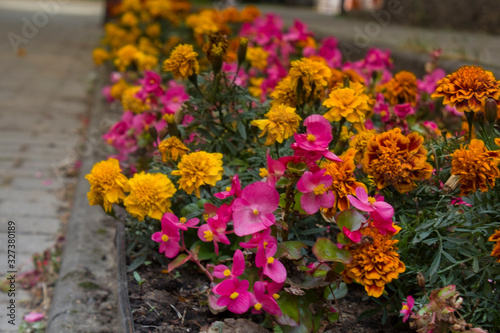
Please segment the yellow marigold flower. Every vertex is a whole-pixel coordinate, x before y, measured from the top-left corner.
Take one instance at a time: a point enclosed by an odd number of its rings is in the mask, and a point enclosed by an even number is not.
[[[412,190],[416,187],[415,181],[430,178],[432,173],[433,167],[427,162],[427,151],[423,145],[423,137],[419,134],[414,132],[406,136],[402,134],[400,127],[380,134],[374,135],[368,142],[363,159],[363,166],[366,173],[374,178],[377,186],[380,189],[390,185],[394,186],[401,194]]]
[[[388,82],[380,86],[384,96],[391,105],[394,105],[406,103],[410,103],[412,106],[416,106],[417,88],[417,81],[416,77],[413,73],[406,71],[400,71]]]
[[[267,132],[267,137],[265,145],[270,145],[276,142],[282,143],[286,139],[292,136],[297,131],[301,121],[301,117],[295,113],[296,109],[283,104],[272,106],[268,113],[265,114],[266,119],[255,120],[251,122],[252,125],[259,127],[262,131],[260,137],[264,136]]]
[[[146,35],[151,38],[156,38],[160,36],[161,34],[161,28],[159,23],[153,23],[149,25],[148,25],[145,30]]]
[[[100,65],[110,58],[110,56],[108,52],[105,49],[101,48],[97,48],[93,50],[93,55],[92,53],[94,63],[97,65]]]
[[[127,177],[123,175],[118,160],[110,157],[107,161],[103,161],[95,164],[90,173],[84,177],[90,182],[90,190],[87,194],[90,205],[102,205],[106,212],[110,212],[112,209],[112,204],[121,202],[125,198],[124,187],[127,182]]]
[[[120,80],[111,86],[110,93],[111,96],[116,99],[121,99],[123,93],[128,87],[129,89],[129,85],[124,79],[120,79]]]
[[[171,160],[176,161],[185,154],[189,152],[189,150],[183,143],[180,139],[174,136],[172,136],[162,141],[161,141],[158,147],[162,157],[162,161],[165,163]]]
[[[268,62],[267,61],[268,56],[269,58],[269,53],[261,48],[262,47],[248,47],[247,51],[246,58],[250,63],[251,66],[263,70],[267,67]]]
[[[158,63],[158,59],[156,56],[147,54],[140,52],[138,52],[136,56],[136,61],[139,71],[150,70],[154,69],[157,65]]]
[[[496,257],[498,263],[500,263],[500,229],[494,233],[494,234],[489,237],[488,241],[496,242],[492,251],[490,255],[494,257]]]
[[[198,54],[193,51],[193,46],[188,44],[181,44],[176,47],[172,52],[169,59],[165,60],[164,65],[164,71],[172,71],[175,78],[187,78],[199,72],[199,65],[197,59]]]
[[[284,104],[290,107],[296,107],[297,105],[296,87],[294,85],[290,77],[288,76],[279,81],[274,90],[270,95],[271,99],[272,97],[271,105],[275,105]]]
[[[250,85],[248,89],[250,94],[254,97],[260,98],[264,92],[263,91],[261,88],[261,85],[264,80],[264,78],[260,78],[250,77],[249,80]]]
[[[472,139],[466,150],[463,146],[451,154],[452,158],[452,164],[451,175],[459,175],[460,189],[460,195],[465,196],[480,189],[482,193],[495,186],[495,180],[500,177],[500,170],[497,168],[500,161],[500,151],[489,151],[485,146],[483,141],[476,139]]]
[[[135,174],[133,178],[129,179],[126,185],[126,191],[130,192],[123,202],[128,213],[142,221],[148,216],[159,220],[165,212],[170,212],[171,203],[170,198],[176,193],[176,188],[167,176],[161,173],[147,173],[143,172]]]
[[[348,77],[349,79],[349,81],[362,84],[364,87],[366,84],[366,83],[363,77],[358,74],[354,69],[347,69],[343,71],[343,75]]]
[[[130,27],[137,26],[137,25],[139,21],[135,14],[127,10],[122,16],[120,21],[122,25]]]
[[[385,285],[393,280],[398,278],[400,273],[404,272],[406,268],[403,262],[399,260],[399,255],[396,251],[398,250],[396,245],[399,241],[391,239],[393,234],[381,235],[378,229],[370,226],[360,230],[363,236],[361,243],[348,244],[345,248],[351,252],[352,256],[352,261],[348,264],[346,264],[345,269],[342,273],[343,279],[346,283],[351,283],[353,280],[363,285],[369,296],[380,297],[385,289]]]
[[[135,58],[137,53],[139,51],[136,46],[131,44],[127,44],[119,49],[117,53],[117,57],[115,60],[115,65],[117,66],[118,70],[122,72],[125,71],[127,66],[131,65]]]
[[[323,116],[330,121],[339,121],[343,118],[352,123],[364,123],[366,114],[370,111],[368,103],[370,98],[364,94],[358,94],[358,92],[350,88],[340,88],[332,91],[329,96],[323,103],[323,105],[330,109]]]
[[[350,148],[354,148],[356,150],[355,159],[356,164],[360,162],[362,159],[367,146],[368,141],[376,134],[376,130],[366,130],[358,133],[358,134],[351,138],[349,145]]]
[[[212,13],[207,10],[205,10],[197,14],[192,14],[187,17],[185,22],[188,27],[192,28],[195,35],[201,35],[213,33],[219,31],[219,29],[215,21],[214,21]]]
[[[240,13],[238,11],[235,7],[230,6],[223,9],[222,12],[223,20],[226,22],[239,22],[241,19]]]
[[[137,12],[141,11],[142,7],[141,4],[141,0],[123,0],[121,3],[121,8],[122,12],[129,11],[133,11]]]
[[[244,22],[253,22],[256,18],[260,16],[261,14],[258,8],[252,5],[251,5],[242,9],[240,13],[241,21]]]
[[[342,162],[328,161],[324,161],[320,163],[320,168],[325,169],[325,174],[331,175],[333,179],[332,185],[328,188],[335,194],[335,202],[334,206],[326,211],[327,216],[332,216],[338,210],[342,211],[350,208],[350,204],[347,195],[355,195],[355,189],[360,186],[366,190],[366,186],[362,183],[357,181],[354,175],[354,172],[356,168],[354,161],[354,157],[357,151],[351,148],[338,157],[342,159]]]
[[[498,100],[500,96],[500,81],[497,81],[492,73],[476,66],[463,66],[455,72],[438,81],[436,91],[430,96],[433,98],[444,97],[443,104],[453,106],[460,112],[468,112],[470,111],[477,112],[482,110],[481,103],[488,97]]]
[[[301,79],[303,83],[303,88],[307,95],[313,94],[316,90],[328,85],[328,82],[332,74],[330,68],[325,65],[321,62],[305,58],[300,59],[302,60],[296,60],[291,62],[291,68],[289,72],[290,77],[294,88],[297,88],[298,80]]]
[[[155,45],[151,39],[147,37],[141,37],[138,42],[138,49],[144,53],[151,55],[157,56],[161,53],[160,52],[159,48]]]
[[[178,170],[172,171],[172,175],[181,177],[178,182],[180,188],[190,194],[194,191],[196,196],[200,199],[200,187],[205,184],[213,186],[222,178],[223,171],[222,164],[223,164],[222,159],[223,155],[219,153],[210,153],[203,151],[182,155],[181,161],[178,165]]]
[[[141,100],[135,95],[141,90],[141,86],[133,86],[124,90],[122,94],[121,99],[122,104],[125,111],[131,111],[137,114],[139,114],[150,109],[149,105]]]

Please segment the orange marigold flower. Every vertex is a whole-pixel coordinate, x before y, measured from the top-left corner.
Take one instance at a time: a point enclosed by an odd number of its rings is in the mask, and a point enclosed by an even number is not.
[[[365,94],[360,94],[355,90],[347,87],[345,88],[334,89],[323,103],[329,109],[323,116],[330,121],[339,121],[343,118],[352,123],[364,123],[366,114],[370,111],[369,104],[369,97]]]
[[[380,234],[377,228],[369,226],[360,230],[363,236],[361,243],[348,244],[345,248],[351,252],[352,260],[349,264],[346,264],[345,269],[342,273],[343,278],[345,282],[351,283],[353,280],[363,285],[369,296],[380,297],[385,289],[385,285],[393,280],[398,278],[400,273],[404,272],[406,268],[403,262],[400,261],[397,246],[398,240],[391,239],[393,235],[389,233],[385,235]]]
[[[378,188],[381,189],[392,184],[401,194],[412,190],[416,187],[415,181],[430,178],[432,173],[433,167],[427,162],[427,151],[423,145],[423,137],[419,134],[415,132],[406,136],[402,134],[400,128],[398,128],[379,134],[373,136],[368,142],[363,159],[363,166],[368,175],[372,176]]]
[[[325,161],[320,164],[320,168],[325,169],[325,174],[331,175],[333,179],[332,185],[328,189],[332,191],[335,195],[335,202],[334,206],[326,211],[327,216],[332,216],[337,209],[342,211],[350,208],[349,200],[347,199],[347,195],[355,195],[355,189],[358,187],[363,187],[366,191],[366,186],[362,183],[357,181],[354,175],[354,171],[356,168],[354,161],[354,157],[357,151],[351,148],[338,157],[342,159],[342,162],[329,161]]]
[[[462,147],[451,154],[452,158],[452,164],[451,175],[459,175],[460,191],[460,195],[465,196],[480,189],[482,193],[488,191],[488,188],[493,188],[495,184],[495,179],[500,177],[500,170],[497,168],[500,161],[500,151],[489,151],[485,146],[483,141],[473,138],[467,148]]]
[[[296,109],[283,104],[272,106],[269,112],[265,114],[266,119],[261,119],[252,121],[251,124],[258,127],[262,130],[260,137],[264,136],[267,132],[267,137],[265,145],[270,145],[276,142],[282,143],[286,139],[290,137],[295,133],[296,133],[301,121],[301,117],[295,113]]]
[[[455,72],[438,81],[435,93],[430,96],[433,98],[444,97],[443,104],[453,106],[460,112],[477,112],[482,110],[481,104],[486,98],[490,97],[496,100],[500,97],[500,81],[496,80],[492,73],[477,66],[463,66]]]
[[[494,233],[494,234],[489,237],[488,241],[496,242],[492,251],[490,255],[497,258],[496,262],[500,263],[500,229]]]
[[[162,161],[165,163],[169,161],[176,161],[185,154],[189,152],[189,150],[183,143],[180,139],[174,136],[172,136],[162,141],[161,141],[158,147],[162,157]]]
[[[251,5],[242,9],[240,13],[240,18],[242,22],[253,22],[256,18],[260,16],[261,14],[258,8],[252,5]]]
[[[382,85],[380,88],[382,91],[384,96],[390,104],[394,105],[406,103],[410,103],[412,106],[416,106],[417,88],[417,81],[416,77],[413,73],[406,71],[400,71],[388,82]]]
[[[181,44],[174,48],[169,58],[164,63],[164,71],[172,71],[175,78],[187,78],[199,72],[199,65],[197,59],[198,54],[193,51],[193,46],[188,44]]]

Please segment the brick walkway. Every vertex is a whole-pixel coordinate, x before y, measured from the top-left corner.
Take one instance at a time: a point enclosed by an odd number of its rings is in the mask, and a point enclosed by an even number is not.
[[[1,0],[0,5],[0,86],[0,276],[7,272],[7,224],[10,219],[16,224],[16,249],[15,268],[19,272],[28,270],[31,266],[31,257],[33,253],[42,251],[53,244],[60,226],[59,211],[67,202],[60,199],[60,193],[68,181],[60,177],[58,166],[71,164],[78,155],[82,138],[80,133],[88,113],[87,91],[92,78],[93,65],[90,55],[102,31],[100,24],[103,5],[97,1],[90,2],[46,0],[37,1]],[[10,299],[6,293],[0,292],[0,332],[16,332],[22,318],[27,313],[21,302],[29,296],[17,286],[16,295],[16,313],[15,326],[9,325],[6,307]],[[15,51],[17,41],[21,49],[20,56]],[[52,7],[41,8],[44,3],[52,3]]]

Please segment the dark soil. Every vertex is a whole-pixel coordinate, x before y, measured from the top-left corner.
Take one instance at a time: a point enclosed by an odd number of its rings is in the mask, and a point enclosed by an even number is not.
[[[171,273],[162,273],[162,268],[157,264],[153,263],[147,266],[143,265],[136,270],[144,281],[141,288],[132,273],[128,274],[128,285],[130,304],[135,327],[136,333],[151,332],[207,332],[209,325],[216,321],[223,321],[227,318],[247,318],[256,323],[260,323],[264,317],[251,314],[246,314],[239,316],[226,311],[215,315],[210,312],[207,303],[207,297],[209,289],[209,280],[194,267],[188,263],[182,266]],[[343,321],[324,328],[323,333],[385,333],[406,332],[401,328],[393,327],[401,319],[395,318],[393,324],[381,325],[381,313],[369,318],[357,320],[358,316],[365,311],[376,307],[376,303],[366,296],[366,292],[361,286],[352,284],[346,297],[340,299],[339,303]],[[226,327],[223,332],[253,332],[262,331],[256,327],[252,327],[253,323],[239,319],[240,320],[226,320]],[[240,329],[233,328],[243,323],[244,328]],[[232,329],[227,329],[229,325]]]

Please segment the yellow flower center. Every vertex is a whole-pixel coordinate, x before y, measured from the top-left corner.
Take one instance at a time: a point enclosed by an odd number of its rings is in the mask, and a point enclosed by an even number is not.
[[[267,247],[268,244],[269,243],[264,241],[263,243],[264,249]]]
[[[255,310],[260,311],[262,308],[262,304],[260,303],[256,303],[254,306]]]
[[[370,204],[372,204],[376,202],[376,199],[373,197],[369,197],[368,200]]]
[[[164,234],[163,234],[161,238],[163,242],[168,242],[169,238],[168,235]]]
[[[233,292],[230,296],[230,298],[234,300],[235,299],[239,296],[239,293],[237,292]]]
[[[186,224],[186,218],[185,217],[181,217],[179,220],[180,222],[184,224],[185,222]]]
[[[213,241],[213,235],[212,231],[208,230],[204,232],[204,237],[206,240],[207,241]]]
[[[231,187],[226,187],[226,192],[230,192],[231,191]]]
[[[224,276],[228,277],[229,276],[231,275],[231,271],[228,269],[227,269],[223,271]]]
[[[273,264],[274,262],[274,257],[270,257],[268,258],[267,259],[267,263],[269,264]]]
[[[260,214],[259,213],[258,209],[254,208],[253,210],[253,214],[256,215]]]
[[[319,184],[319,185],[315,187],[313,191],[315,195],[320,195],[327,191],[327,189],[324,184]]]
[[[260,168],[260,171],[259,176],[263,178],[268,176],[268,170],[264,168]]]
[[[406,304],[402,306],[402,310],[409,310],[408,304],[407,306]]]
[[[280,297],[280,295],[276,293],[275,293],[271,296],[276,300],[278,300]]]
[[[307,140],[311,142],[313,142],[317,139],[316,138],[313,134],[308,134],[307,136]]]

